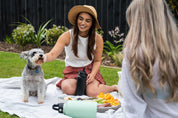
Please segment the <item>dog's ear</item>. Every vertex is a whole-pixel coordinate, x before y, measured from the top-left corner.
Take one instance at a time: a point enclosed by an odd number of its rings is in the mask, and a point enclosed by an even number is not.
[[[22,58],[27,59],[28,57],[28,55],[29,51],[23,51],[20,56],[20,58]]]

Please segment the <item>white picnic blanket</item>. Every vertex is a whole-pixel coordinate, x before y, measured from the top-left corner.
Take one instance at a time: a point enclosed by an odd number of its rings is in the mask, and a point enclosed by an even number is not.
[[[43,104],[38,104],[37,101],[37,97],[30,96],[29,98],[29,102],[27,103],[22,102],[22,93],[20,87],[21,81],[21,77],[13,77],[9,78],[0,78],[0,110],[4,112],[8,112],[10,114],[15,114],[20,117],[31,118],[72,118],[52,109],[52,105],[55,104],[57,104],[59,101],[58,97],[66,96],[66,94],[63,94],[61,90],[56,87],[56,82],[60,80],[61,79],[56,77],[49,79],[45,80],[47,84],[48,84],[47,89],[45,100]],[[104,113],[98,113],[97,111],[97,118],[123,118],[124,114],[124,110],[122,106],[123,105],[122,98],[118,98],[121,102],[121,107],[116,111],[115,111],[111,109],[107,111]],[[119,97],[117,93],[116,92],[112,92],[111,95]]]

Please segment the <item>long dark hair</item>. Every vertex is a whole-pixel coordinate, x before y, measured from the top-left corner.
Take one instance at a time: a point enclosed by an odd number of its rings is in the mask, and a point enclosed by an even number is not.
[[[94,54],[94,50],[95,38],[95,22],[96,22],[94,17],[90,14],[88,15],[92,16],[92,24],[90,30],[89,28],[88,38],[87,53],[88,59],[91,60],[92,60],[92,54]],[[75,23],[73,28],[74,30],[73,40],[72,45],[72,49],[75,56],[78,57],[78,39],[79,31],[77,23],[77,20],[80,13],[79,13],[76,18]]]

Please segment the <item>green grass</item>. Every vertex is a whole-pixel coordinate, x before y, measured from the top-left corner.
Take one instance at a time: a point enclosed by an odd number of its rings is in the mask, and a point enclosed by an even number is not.
[[[8,78],[16,76],[21,76],[21,72],[22,72],[24,67],[27,61],[22,58],[20,58],[20,54],[8,52],[0,52],[0,78]],[[54,60],[54,61],[46,63],[43,64],[42,67],[45,74],[45,79],[53,78],[54,77],[58,77],[62,78],[64,77],[62,71],[64,70],[65,66],[65,65],[64,61]],[[117,68],[113,68],[105,67],[101,66],[100,71],[103,77],[106,82],[107,85],[110,85],[117,84],[118,80],[117,70],[118,71],[120,71],[121,70]]]
[[[22,72],[24,67],[26,64],[26,60],[25,60],[22,58],[20,58],[20,54],[13,53],[7,52],[0,52],[0,78],[7,78],[15,76],[21,76],[21,72]],[[45,74],[45,78],[47,79],[58,76],[59,77],[63,77],[62,70],[63,70],[65,65],[64,66],[64,61],[60,61],[56,60],[48,63],[43,64],[42,67]]]
[[[18,116],[14,115],[10,115],[9,113],[0,111],[0,118],[20,118]]]
[[[16,76],[21,76],[21,72],[22,72],[24,67],[26,63],[26,60],[20,58],[20,54],[8,52],[0,52],[0,78],[8,78]],[[46,63],[45,62],[42,66],[44,72],[45,78],[46,79],[52,78],[54,77],[58,77],[63,78],[64,76],[62,72],[65,67],[65,65],[64,61],[54,60],[54,61]],[[117,68],[113,68],[105,67],[101,66],[100,70],[101,74],[103,77],[107,85],[112,85],[117,84],[119,79],[118,76],[117,72],[121,70]],[[10,115],[7,113],[0,111],[0,118],[17,118],[17,116],[15,115]]]

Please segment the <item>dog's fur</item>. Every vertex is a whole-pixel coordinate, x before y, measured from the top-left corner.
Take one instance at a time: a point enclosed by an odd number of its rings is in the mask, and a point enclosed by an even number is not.
[[[44,102],[45,92],[46,94],[46,84],[44,78],[44,74],[42,69],[40,65],[44,62],[46,58],[45,57],[44,52],[43,50],[39,48],[35,48],[28,51],[25,51],[21,53],[20,57],[26,59],[27,61],[27,63],[22,73],[22,84],[21,88],[23,93],[23,102],[28,102],[28,97],[31,96],[38,96],[38,103],[41,104]]]

